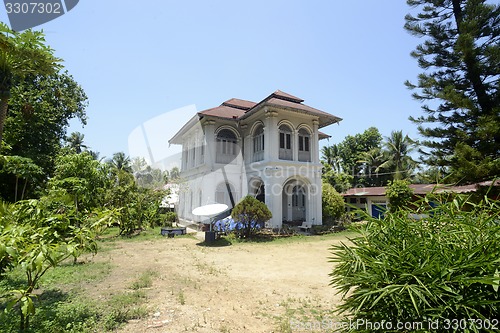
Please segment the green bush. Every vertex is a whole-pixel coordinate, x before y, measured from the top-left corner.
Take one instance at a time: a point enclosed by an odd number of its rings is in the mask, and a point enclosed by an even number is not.
[[[263,227],[265,222],[272,218],[272,214],[268,208],[264,203],[249,195],[248,195],[235,206],[232,211],[232,216],[235,222],[238,222],[243,226],[235,232],[241,237],[250,238],[258,229]]]
[[[484,199],[480,204],[474,204],[460,196],[433,209],[426,200],[422,200],[418,212],[421,219],[412,219],[409,210],[401,210],[387,213],[383,220],[372,219],[364,226],[358,227],[359,236],[351,240],[351,244],[336,245],[332,248],[334,268],[331,274],[331,283],[343,296],[343,303],[339,305],[338,312],[347,314],[352,322],[374,323],[389,322],[393,325],[391,330],[388,324],[379,330],[367,325],[344,330],[354,332],[370,332],[374,331],[395,332],[397,323],[423,323],[417,330],[423,332],[494,332],[478,325],[498,320],[500,310],[500,295],[499,291],[500,277],[499,259],[500,239],[500,202]]]
[[[335,221],[339,219],[345,212],[345,203],[343,198],[335,189],[331,184],[323,182],[322,187],[322,206],[323,224],[331,224]]]
[[[410,202],[413,195],[413,190],[409,186],[409,182],[405,180],[394,180],[393,182],[389,181],[388,185],[386,188],[386,195],[389,201],[389,209],[393,210],[393,211],[401,209],[408,206]]]
[[[165,220],[168,222],[172,223],[177,221],[177,214],[174,212],[167,212],[165,215]]]

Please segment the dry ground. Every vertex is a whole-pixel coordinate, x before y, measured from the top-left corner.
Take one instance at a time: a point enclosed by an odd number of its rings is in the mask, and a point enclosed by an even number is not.
[[[118,332],[257,332],[290,332],[311,331],[298,326],[297,322],[317,324],[321,320],[336,320],[331,312],[340,299],[329,284],[329,275],[333,265],[327,261],[330,256],[329,247],[334,243],[346,240],[345,235],[338,235],[319,238],[315,236],[300,239],[263,243],[239,243],[218,247],[205,247],[199,239],[182,237],[135,242],[117,242],[112,249],[98,254],[93,260],[112,263],[112,273],[97,285],[89,286],[88,295],[94,298],[104,298],[127,289],[143,272],[152,271],[153,285],[147,289],[147,306],[149,314],[146,318],[131,321],[121,328]]]

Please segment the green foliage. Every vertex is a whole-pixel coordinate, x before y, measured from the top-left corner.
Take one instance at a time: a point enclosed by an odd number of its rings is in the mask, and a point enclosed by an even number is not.
[[[453,169],[453,173],[449,178],[458,182],[464,182],[473,179],[477,180],[485,178],[485,175],[495,176],[500,174],[500,155],[494,159],[491,157],[486,157],[482,155],[480,151],[464,143],[457,143],[454,154],[451,160],[454,166]]]
[[[29,29],[21,33],[12,31],[2,22],[0,22],[0,149],[2,148],[3,130],[8,107],[8,103],[11,96],[11,89],[28,76],[49,74],[53,74],[61,68],[60,62],[63,60],[56,58],[53,54],[53,50],[45,44],[45,39],[43,33]]]
[[[57,266],[71,256],[75,258],[85,251],[96,251],[95,232],[100,229],[100,225],[107,222],[108,216],[97,215],[88,218],[87,224],[75,228],[70,221],[76,217],[69,212],[52,211],[45,201],[30,200],[32,201],[23,201],[13,204],[3,204],[0,217],[0,264],[3,271],[17,267],[25,273],[26,281],[22,288],[8,290],[9,299],[5,311],[9,312],[18,309],[20,317],[20,331],[28,329],[30,317],[35,313],[34,290],[42,277],[49,269]]]
[[[241,223],[243,226],[243,228],[237,231],[242,237],[249,238],[257,231],[259,227],[263,227],[265,222],[272,218],[272,214],[266,205],[252,196],[249,195],[244,198],[233,208],[232,212],[232,216],[235,221]]]
[[[11,90],[11,97],[9,103],[9,112],[5,121],[4,143],[10,147],[8,154],[21,156],[30,159],[43,170],[43,175],[36,178],[29,178],[26,196],[32,198],[39,195],[40,188],[54,172],[55,157],[60,153],[62,140],[69,125],[69,120],[73,118],[79,118],[82,123],[86,122],[85,111],[87,104],[87,98],[81,87],[66,72],[58,75],[30,77],[19,83]],[[10,174],[0,175],[0,193],[6,200],[14,201],[15,176]]]
[[[84,134],[83,134],[79,132],[72,132],[65,140],[70,150],[77,154],[80,154],[83,150],[88,148],[89,147],[84,144]]]
[[[376,172],[382,170],[386,172],[390,172],[394,174],[393,179],[406,179],[410,177],[417,164],[409,154],[414,151],[416,146],[415,142],[408,137],[408,135],[403,135],[402,131],[392,131],[390,138],[389,136],[384,144],[385,148],[382,152],[382,163],[376,168]]]
[[[408,206],[413,195],[413,190],[409,186],[409,182],[405,180],[395,180],[390,182],[386,188],[386,196],[389,201],[389,208],[393,211],[403,209]]]
[[[167,212],[165,215],[165,220],[168,222],[172,223],[177,221],[177,214],[174,212]]]
[[[442,201],[436,208],[432,208],[428,199],[423,200],[416,211],[403,210],[387,212],[383,220],[373,219],[368,216],[369,222],[357,229],[358,236],[351,238],[349,243],[332,247],[334,268],[331,274],[331,283],[343,296],[343,303],[339,305],[339,312],[347,314],[353,322],[360,321],[375,323],[390,322],[394,325],[392,329],[380,329],[384,332],[396,332],[396,322],[424,323],[421,332],[494,332],[486,328],[480,329],[478,325],[472,325],[469,320],[491,320],[497,318],[500,311],[500,272],[498,264],[498,250],[500,246],[500,202],[484,199],[479,203],[475,204],[460,196],[449,202]],[[427,327],[428,323],[438,320],[442,324],[451,319],[465,320],[468,328],[448,329]],[[355,332],[373,332],[367,327],[359,327],[346,331]],[[411,217],[410,213],[422,214],[419,221]]]
[[[322,161],[324,165],[323,179],[335,187],[338,191],[343,192],[354,185],[373,186],[383,186],[391,179],[400,179],[409,177],[413,172],[417,163],[411,158],[410,153],[416,148],[416,143],[400,131],[393,131],[390,136],[383,142],[378,129],[372,127],[361,133],[353,136],[349,135],[340,143],[322,149]]]
[[[54,177],[49,181],[50,195],[68,195],[72,200],[77,212],[85,210],[90,210],[99,207],[103,204],[102,200],[106,189],[109,185],[108,169],[98,161],[94,160],[92,156],[86,152],[80,154],[72,153],[68,153],[59,155],[56,160],[56,167]]]
[[[120,215],[118,221],[120,229],[120,234],[130,235],[136,231],[144,228],[157,226],[162,224],[160,206],[164,198],[168,195],[168,191],[137,187],[133,175],[126,171],[115,169],[115,180],[113,186],[107,191],[105,200],[110,206],[120,210]]]
[[[21,195],[19,200],[23,200],[27,185],[29,180],[38,177],[40,177],[43,173],[42,169],[34,163],[31,159],[19,156],[4,156],[0,155],[0,163],[2,166],[0,172],[5,173],[11,174],[15,176],[15,182],[14,201],[18,201],[19,182],[20,178],[25,180]]]
[[[322,183],[322,206],[323,224],[330,224],[341,217],[345,212],[345,203],[343,197],[337,192],[333,186],[327,183]]]
[[[107,161],[107,163],[111,166],[113,170],[126,171],[124,172],[132,173],[132,167],[130,157],[126,156],[124,152],[118,152],[113,154],[113,158]]]
[[[327,183],[334,187],[338,192],[345,192],[351,187],[354,180],[354,177],[350,175],[343,172],[337,172],[332,169],[330,165],[324,165],[322,177],[324,183]]]
[[[420,134],[427,139],[421,143],[427,147],[425,160],[429,165],[443,167],[459,182],[467,183],[490,179],[499,175],[500,141],[500,87],[498,83],[500,79],[500,31],[498,27],[498,18],[500,14],[500,5],[481,0],[434,1],[430,0],[407,0],[408,4],[419,12],[415,15],[407,14],[405,28],[417,37],[424,38],[424,42],[418,46],[412,55],[425,72],[420,74],[416,84],[406,83],[409,88],[416,90],[412,97],[424,103],[422,107],[424,115],[417,118],[410,118],[418,127]],[[468,155],[474,156],[472,161],[464,157]],[[474,168],[475,163],[479,168]]]

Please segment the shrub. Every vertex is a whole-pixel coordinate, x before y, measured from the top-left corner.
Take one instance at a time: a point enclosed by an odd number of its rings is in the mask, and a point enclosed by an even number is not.
[[[343,296],[343,303],[338,306],[338,313],[347,313],[353,322],[378,323],[390,321],[394,326],[389,330],[387,325],[379,331],[396,332],[396,323],[424,323],[420,331],[431,332],[486,332],[494,330],[481,329],[479,324],[498,319],[500,311],[500,271],[498,264],[498,250],[500,246],[500,202],[484,199],[480,204],[473,204],[458,196],[452,201],[433,208],[423,199],[417,211],[425,219],[418,220],[412,219],[408,209],[388,212],[382,220],[372,219],[364,226],[358,227],[359,236],[352,239],[350,245],[343,244],[334,246],[332,262],[336,264],[331,274],[331,283]],[[358,327],[350,332],[370,332],[375,330],[368,327]],[[461,320],[458,326],[451,326],[450,322],[455,319]],[[433,328],[430,323],[441,323],[441,328]],[[443,329],[447,322],[449,330]],[[464,210],[465,205],[473,209]]]
[[[172,223],[177,221],[177,214],[174,212],[167,212],[165,215],[165,220],[168,222]]]
[[[233,208],[232,212],[232,216],[235,222],[242,224],[242,228],[236,231],[240,236],[248,238],[252,236],[258,229],[263,227],[265,222],[272,218],[272,214],[266,205],[262,202],[251,196],[247,196],[242,200]]]
[[[322,206],[323,224],[330,224],[334,221],[340,218],[345,212],[345,203],[343,198],[335,189],[331,184],[323,182],[322,187]]]
[[[413,195],[413,190],[409,186],[409,182],[405,180],[395,180],[391,182],[389,181],[388,185],[386,188],[386,195],[389,201],[389,208],[394,211],[401,209],[408,206]]]

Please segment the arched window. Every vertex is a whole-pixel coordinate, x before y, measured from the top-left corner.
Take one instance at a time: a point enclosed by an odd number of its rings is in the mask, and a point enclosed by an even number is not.
[[[310,135],[308,131],[303,128],[299,130],[298,135],[298,160],[301,161],[306,162],[310,162],[311,160]]]
[[[237,138],[234,132],[228,129],[222,129],[217,135],[217,147],[216,162],[226,164],[233,163],[237,162],[235,160],[238,153]]]
[[[281,125],[279,128],[279,159],[286,160],[292,160],[293,158],[292,143],[292,131],[288,125]]]
[[[262,125],[259,125],[255,131],[254,133],[253,140],[253,161],[260,161],[264,159],[264,129]]]

